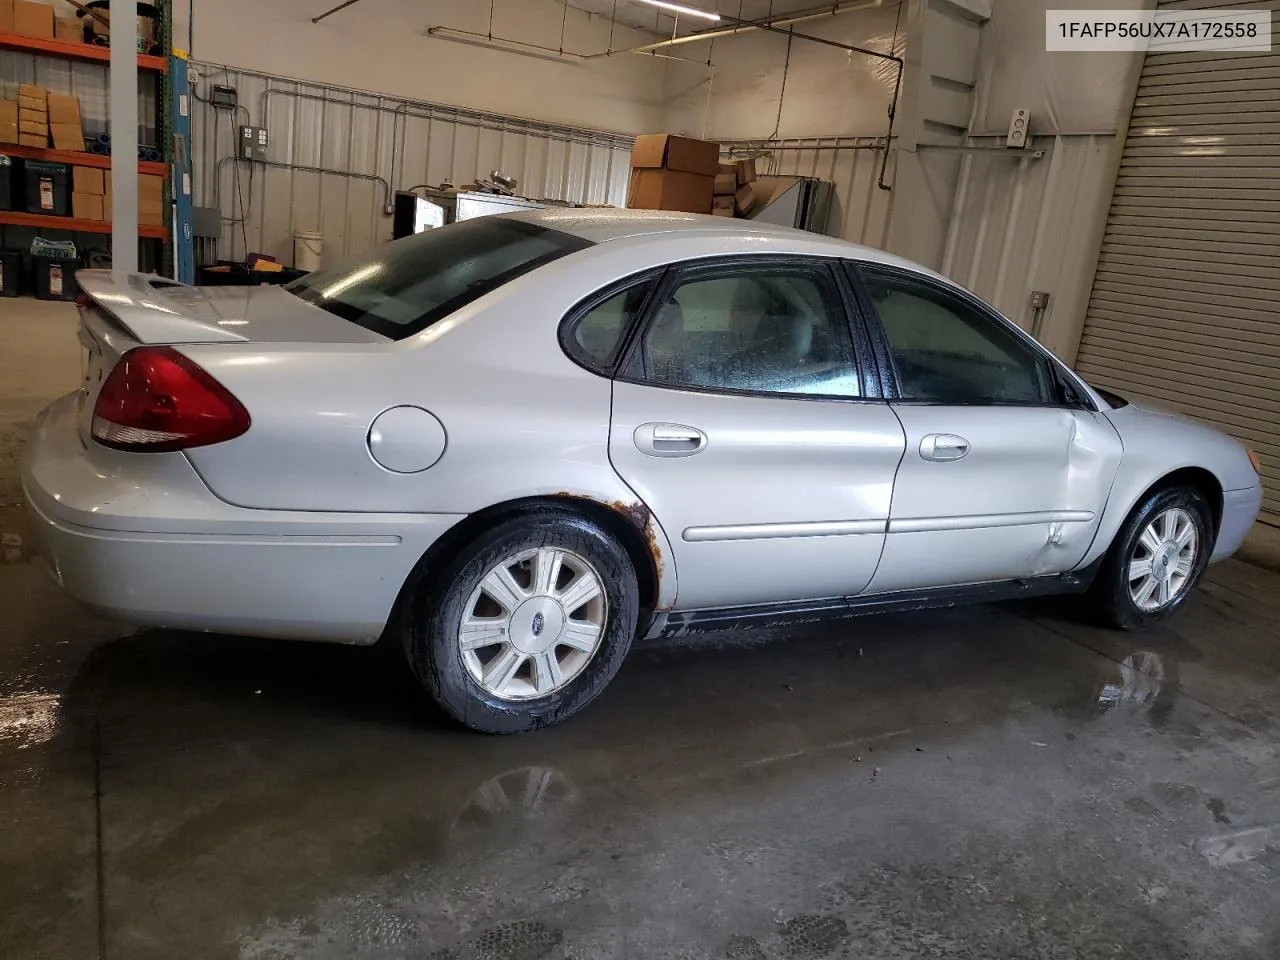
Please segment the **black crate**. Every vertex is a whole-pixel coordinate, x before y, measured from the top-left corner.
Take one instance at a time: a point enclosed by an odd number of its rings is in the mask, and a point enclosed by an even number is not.
[[[20,199],[17,195],[18,173],[18,165],[15,159],[7,155],[0,154],[0,210],[11,211],[20,208]]]
[[[70,301],[79,296],[80,291],[74,275],[81,262],[77,259],[55,258],[36,256],[32,257],[35,282],[35,295],[40,300]]]
[[[61,216],[69,216],[71,212],[71,185],[70,166],[63,164],[32,160],[25,160],[23,177],[25,197],[25,209],[31,213]]]
[[[21,251],[0,250],[0,297],[16,297],[20,295],[22,288],[22,278],[23,256]]]

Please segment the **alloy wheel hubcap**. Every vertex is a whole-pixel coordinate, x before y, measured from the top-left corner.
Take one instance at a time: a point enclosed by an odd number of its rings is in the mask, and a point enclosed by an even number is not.
[[[523,551],[499,563],[484,576],[468,600],[458,631],[458,645],[463,665],[474,682],[493,697],[510,702],[540,698],[561,690],[581,674],[600,646],[609,612],[602,579],[589,561],[574,552],[558,548],[544,547]]]
[[[1133,603],[1144,612],[1158,611],[1169,605],[1184,592],[1195,568],[1198,546],[1197,530],[1193,517],[1186,509],[1171,508],[1156,516],[1143,531],[1134,549],[1128,568],[1128,586]]]

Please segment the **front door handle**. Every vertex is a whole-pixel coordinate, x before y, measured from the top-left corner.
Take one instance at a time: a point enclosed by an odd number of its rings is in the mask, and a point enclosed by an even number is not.
[[[707,436],[696,428],[680,424],[666,423],[646,423],[638,427],[634,434],[635,445],[644,454],[656,457],[685,457],[700,453],[707,445]]]
[[[922,439],[919,452],[922,459],[935,462],[943,462],[960,460],[966,456],[970,450],[969,442],[964,438],[956,435],[936,434],[926,436]]]

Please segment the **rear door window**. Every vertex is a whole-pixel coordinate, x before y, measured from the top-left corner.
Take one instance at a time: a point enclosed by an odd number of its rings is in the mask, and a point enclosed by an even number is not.
[[[485,294],[537,268],[592,245],[589,241],[524,221],[486,217],[432,230],[384,245],[363,259],[309,274],[290,284],[286,289],[310,303],[391,339],[403,339],[419,332]]]

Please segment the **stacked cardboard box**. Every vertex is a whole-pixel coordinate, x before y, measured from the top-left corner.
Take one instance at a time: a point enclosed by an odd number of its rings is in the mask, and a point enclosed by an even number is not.
[[[84,135],[79,110],[78,100],[75,96],[49,93],[48,98],[48,110],[49,130],[55,149],[83,152],[85,148]]]
[[[107,219],[105,203],[106,185],[109,178],[103,169],[75,166],[72,172],[72,204],[73,216],[80,219],[100,221]]]
[[[26,0],[9,0],[8,5],[12,13],[0,14],[0,19],[12,18],[12,32],[19,35],[51,40],[55,38],[54,11],[52,5]],[[5,0],[0,0],[0,6],[5,6]]]
[[[166,221],[164,198],[164,176],[140,175],[138,188],[139,206],[139,224],[145,226],[166,226]]]
[[[666,134],[638,136],[633,147],[631,162],[632,171],[628,197],[628,207],[635,209],[663,210],[705,214],[712,212],[715,182],[720,169],[718,144]]]
[[[31,84],[22,84],[19,88],[19,143],[24,146],[39,147],[48,147],[49,137],[48,92],[42,87]]]
[[[20,135],[19,128],[19,102],[15,100],[0,100],[0,143],[18,143]]]
[[[84,43],[84,30],[83,21],[77,17],[56,17],[54,28],[55,38],[60,41],[70,43]]]

